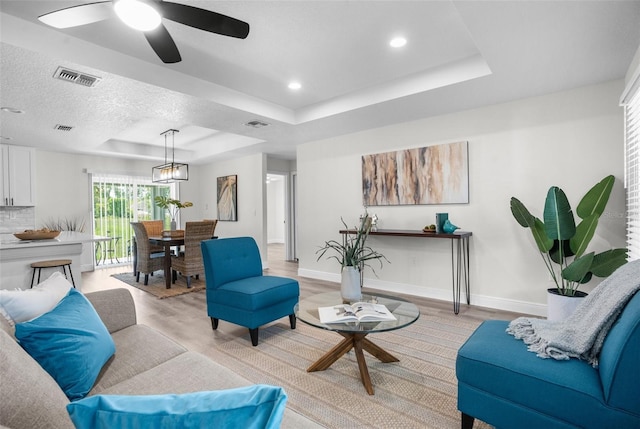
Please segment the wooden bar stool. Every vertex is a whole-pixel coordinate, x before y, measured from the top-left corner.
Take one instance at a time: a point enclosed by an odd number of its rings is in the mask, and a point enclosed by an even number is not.
[[[40,276],[42,268],[51,268],[62,267],[65,277],[67,277],[66,268],[68,265],[69,269],[69,274],[71,278],[74,289],[75,285],[71,269],[72,260],[68,259],[61,259],[59,260],[50,260],[35,262],[30,265],[33,269],[31,288],[33,288],[36,271],[38,269],[38,283],[40,283]]]

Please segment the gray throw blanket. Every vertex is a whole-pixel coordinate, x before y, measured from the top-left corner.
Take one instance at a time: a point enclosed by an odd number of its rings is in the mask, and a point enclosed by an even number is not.
[[[594,288],[592,292],[582,300],[574,312],[567,319],[560,321],[550,321],[543,319],[521,317],[510,322],[507,332],[528,345],[528,350],[535,353],[542,358],[553,358],[559,360],[566,360],[572,357],[588,361],[592,366],[597,367],[599,354],[606,336],[619,315],[636,291],[640,290],[640,259],[625,264]]]

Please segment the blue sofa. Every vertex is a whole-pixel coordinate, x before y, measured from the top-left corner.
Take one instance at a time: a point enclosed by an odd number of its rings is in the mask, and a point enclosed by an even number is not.
[[[461,428],[472,429],[475,417],[498,428],[582,428],[613,429],[640,428],[640,298],[639,292],[629,302],[606,338],[600,356],[599,368],[594,368],[585,361],[573,359],[563,361],[538,358],[536,354],[527,350],[527,345],[506,332],[509,321],[490,320],[482,323],[459,350],[456,362],[456,373],[458,380],[458,408],[462,414]]]

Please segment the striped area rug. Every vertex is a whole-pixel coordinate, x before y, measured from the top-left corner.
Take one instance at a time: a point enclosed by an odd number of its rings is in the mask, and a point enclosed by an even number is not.
[[[259,347],[252,347],[244,336],[217,346],[215,360],[253,382],[283,386],[288,395],[288,406],[328,428],[460,428],[460,415],[456,407],[457,395],[457,381],[455,375],[455,359],[457,350],[480,323],[477,319],[468,319],[443,311],[436,314],[422,314],[415,323],[405,328],[391,332],[372,334],[366,337],[400,359],[398,363],[382,363],[365,351],[369,371],[375,391],[373,397],[367,394],[361,382],[357,364],[353,351],[342,357],[327,370],[309,373],[305,369],[343,339],[339,334],[312,327],[299,321],[295,330],[290,330],[287,318],[260,329]],[[490,428],[485,423],[476,420],[475,428]]]

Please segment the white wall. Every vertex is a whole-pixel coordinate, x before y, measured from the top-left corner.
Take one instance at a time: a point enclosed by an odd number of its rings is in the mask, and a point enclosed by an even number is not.
[[[190,165],[190,181],[180,183],[180,199],[184,201],[192,201],[195,206],[181,211],[181,226],[185,221],[217,218],[216,195],[216,177],[234,174],[238,174],[238,222],[219,222],[215,234],[221,237],[238,236],[251,236],[256,239],[262,255],[266,255],[266,211],[264,183],[266,167],[266,156],[261,153],[237,159],[217,162],[201,165]],[[42,151],[38,149],[36,158],[37,162],[36,174],[36,226],[40,227],[46,220],[72,218],[85,219],[87,223],[85,232],[91,232],[91,188],[87,171],[150,176],[151,170],[157,162],[142,161],[105,157]]]
[[[629,67],[625,76],[625,84],[626,84],[624,93],[625,95],[629,92],[636,89],[640,83],[640,46],[639,46]]]
[[[106,173],[150,176],[152,167],[158,162],[152,162],[97,156],[82,155],[36,150],[36,225],[38,229],[47,220],[82,219],[86,221],[85,232],[90,233],[92,221],[91,212],[91,184],[87,171]]]
[[[232,175],[237,175],[237,222],[219,221],[215,232],[218,237],[251,236],[256,240],[262,256],[263,264],[266,268],[266,245],[267,241],[266,216],[266,194],[264,181],[266,173],[266,154],[256,154],[240,158],[199,165],[190,166],[190,181],[181,184],[181,199],[193,201],[195,210],[183,210],[182,222],[204,219],[217,219],[217,177]]]
[[[341,215],[350,226],[355,226],[362,209],[361,155],[467,140],[469,144],[470,203],[461,205],[370,207],[368,212],[379,216],[379,227],[383,229],[417,229],[434,222],[435,212],[448,212],[453,223],[473,233],[471,240],[471,284],[472,304],[545,315],[546,289],[552,285],[528,231],[519,226],[512,217],[509,207],[510,196],[516,196],[535,214],[541,217],[547,189],[554,184],[565,190],[573,207],[590,187],[608,174],[615,175],[616,181],[609,204],[591,246],[592,251],[625,246],[623,171],[623,111],[617,104],[624,84],[618,81],[595,86],[376,129],[298,146],[297,167],[299,182],[299,275],[338,281],[339,265],[333,260],[317,260],[316,249],[328,239],[340,240]],[[369,270],[365,275],[365,286],[449,300],[451,296],[450,248],[448,240],[384,237],[371,237],[369,243],[392,261],[378,271],[378,279]]]

